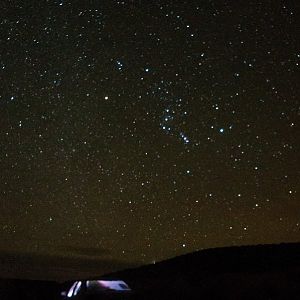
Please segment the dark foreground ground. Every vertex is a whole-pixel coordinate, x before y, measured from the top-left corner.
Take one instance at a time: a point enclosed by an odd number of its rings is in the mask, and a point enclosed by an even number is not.
[[[157,264],[124,271],[105,276],[105,278],[123,279],[134,290],[132,295],[107,296],[99,295],[98,299],[131,299],[135,300],[166,299],[273,299],[300,299],[300,242],[291,244],[271,245],[222,248],[201,251],[174,258]],[[68,288],[72,282],[62,284],[52,281],[40,281],[9,279],[1,279],[0,284],[0,300],[16,299],[33,300],[37,299],[52,300],[60,299],[60,292]]]

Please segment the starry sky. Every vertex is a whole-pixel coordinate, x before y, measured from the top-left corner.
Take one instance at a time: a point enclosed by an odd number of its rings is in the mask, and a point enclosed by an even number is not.
[[[75,252],[93,256],[102,255],[126,263],[137,262],[145,264],[201,249],[224,246],[300,241],[299,121],[299,76],[300,46],[296,23],[296,1],[159,1],[108,1],[34,0],[30,1],[3,1],[0,10],[0,146],[0,250],[27,252],[52,256],[63,252],[71,257]]]

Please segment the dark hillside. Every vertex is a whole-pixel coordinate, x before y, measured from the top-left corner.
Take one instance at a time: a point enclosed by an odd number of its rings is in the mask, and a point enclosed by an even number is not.
[[[113,274],[114,277],[120,277],[127,281],[141,295],[141,299],[167,299],[164,297],[172,297],[176,299],[294,299],[300,299],[300,243],[292,243],[294,244],[264,245],[221,248],[205,250],[181,256],[152,265]]]
[[[104,276],[100,276],[96,279],[121,279],[128,283],[134,293],[130,296],[132,300],[169,299],[181,300],[190,299],[280,299],[300,299],[300,243],[293,243],[289,244],[247,246],[209,249],[181,256],[154,264],[118,272]],[[60,292],[67,289],[74,282],[70,281],[62,284],[52,281],[27,280],[15,279],[1,279],[0,284],[0,300],[16,299],[33,300],[37,299],[50,300],[60,299]],[[89,279],[93,279],[94,269]],[[103,295],[101,299],[107,299]],[[45,277],[47,272],[45,267]],[[123,299],[119,297],[114,299]]]

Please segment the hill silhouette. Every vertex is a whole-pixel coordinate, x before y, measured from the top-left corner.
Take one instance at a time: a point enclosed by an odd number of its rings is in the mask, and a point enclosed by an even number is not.
[[[286,243],[288,244],[244,246],[209,249],[184,255],[154,264],[111,274],[111,278],[123,278],[141,296],[137,299],[300,299],[300,243]]]
[[[105,276],[81,278],[80,272],[77,280],[94,279],[121,279],[128,283],[134,292],[131,296],[131,300],[170,299],[175,300],[216,299],[300,299],[300,243],[287,243],[276,245],[261,245],[208,249],[180,256],[153,264],[109,274]],[[15,299],[33,300],[38,299],[52,300],[59,299],[60,291],[68,289],[74,281],[69,281],[62,284],[52,281],[40,281],[36,280],[4,279],[0,280],[0,299],[6,300]]]

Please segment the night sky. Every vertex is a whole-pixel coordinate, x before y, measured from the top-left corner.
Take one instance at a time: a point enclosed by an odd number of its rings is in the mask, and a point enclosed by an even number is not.
[[[296,1],[105,1],[2,1],[0,5],[0,223],[0,250],[26,252],[53,256],[62,253],[71,257],[76,252],[109,257],[118,261],[148,263],[206,248],[236,245],[300,241],[299,81],[300,45],[296,21],[297,12]]]

